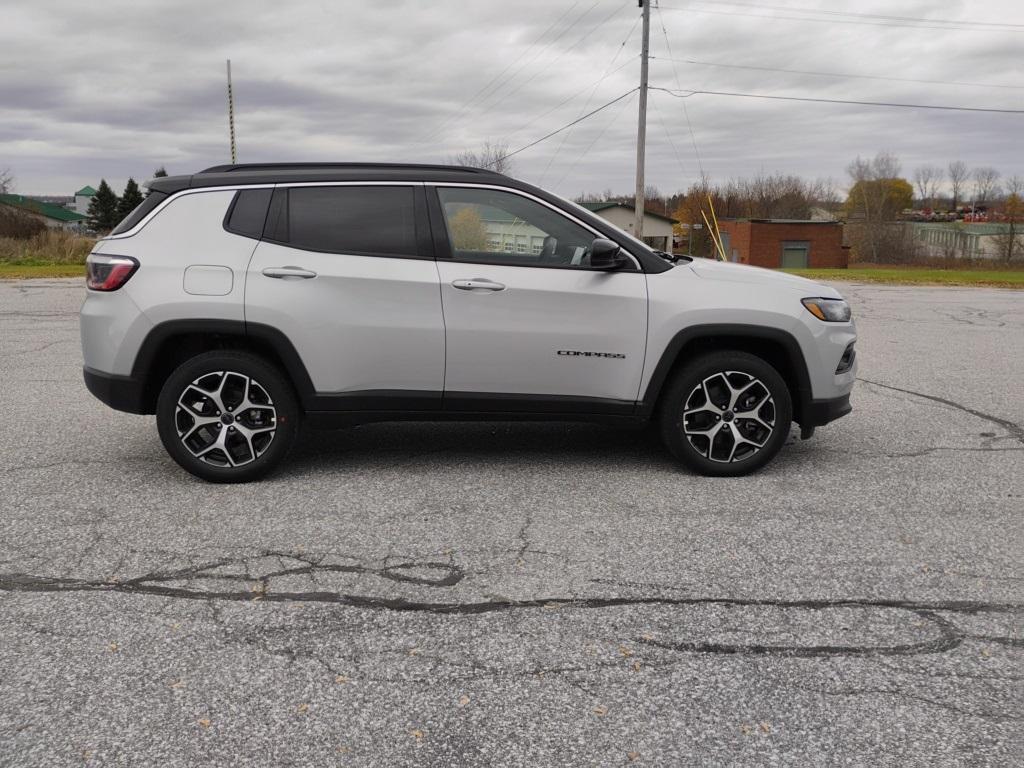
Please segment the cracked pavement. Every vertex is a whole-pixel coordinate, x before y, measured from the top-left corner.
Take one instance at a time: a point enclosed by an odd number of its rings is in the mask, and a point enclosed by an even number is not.
[[[283,469],[266,483],[213,487],[184,474],[162,451],[152,419],[113,412],[89,396],[81,380],[77,319],[81,281],[0,281],[0,765],[161,765],[1009,765],[1024,762],[1024,446],[1024,294],[998,290],[842,285],[858,319],[860,374],[852,414],[801,443],[795,436],[768,469],[745,479],[708,479],[680,471],[648,433],[588,425],[528,424],[382,424],[331,433],[308,431]]]

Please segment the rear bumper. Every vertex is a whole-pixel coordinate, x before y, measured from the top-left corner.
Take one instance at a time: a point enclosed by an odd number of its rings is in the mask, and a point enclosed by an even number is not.
[[[130,376],[121,376],[98,371],[84,366],[83,371],[86,387],[94,396],[112,408],[129,413],[140,414],[148,412],[143,404],[143,386],[140,381]]]
[[[839,397],[830,399],[811,400],[805,405],[800,423],[802,427],[815,427],[827,424],[851,412],[850,393]]]

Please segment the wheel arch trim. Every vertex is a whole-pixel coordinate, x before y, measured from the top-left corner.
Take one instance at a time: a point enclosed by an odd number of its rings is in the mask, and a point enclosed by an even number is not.
[[[766,341],[778,345],[783,351],[790,370],[778,372],[791,388],[794,413],[794,420],[800,423],[810,405],[812,398],[811,382],[805,358],[798,341],[791,333],[777,328],[748,324],[731,323],[727,324],[703,324],[691,326],[676,333],[665,347],[652,373],[639,405],[639,415],[647,419],[653,415],[670,374],[683,359],[684,352],[688,347],[719,339],[726,343],[722,348],[727,349],[729,339],[746,342]]]
[[[249,344],[254,342],[271,350],[283,368],[283,372],[290,380],[303,407],[314,393],[313,383],[305,366],[290,339],[282,332],[270,326],[243,321],[222,319],[197,319],[167,320],[154,326],[147,334],[137,352],[130,378],[140,386],[140,405],[145,409],[139,412],[151,413],[158,387],[151,379],[161,363],[157,355],[176,339],[221,337],[243,339]]]

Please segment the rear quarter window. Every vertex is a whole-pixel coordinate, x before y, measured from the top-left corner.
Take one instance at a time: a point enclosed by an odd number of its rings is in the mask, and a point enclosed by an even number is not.
[[[225,217],[224,227],[230,232],[259,240],[263,234],[267,213],[273,190],[269,189],[244,189],[237,192]]]
[[[143,201],[110,232],[111,235],[116,235],[130,230],[169,196],[165,193],[157,191],[151,191]]]

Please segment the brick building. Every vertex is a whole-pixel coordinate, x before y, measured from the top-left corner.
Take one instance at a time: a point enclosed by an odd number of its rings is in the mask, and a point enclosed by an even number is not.
[[[768,268],[790,267],[833,268],[847,268],[849,259],[848,248],[842,245],[843,227],[841,222],[829,221],[767,219],[728,219],[718,221],[725,251],[730,261]]]

